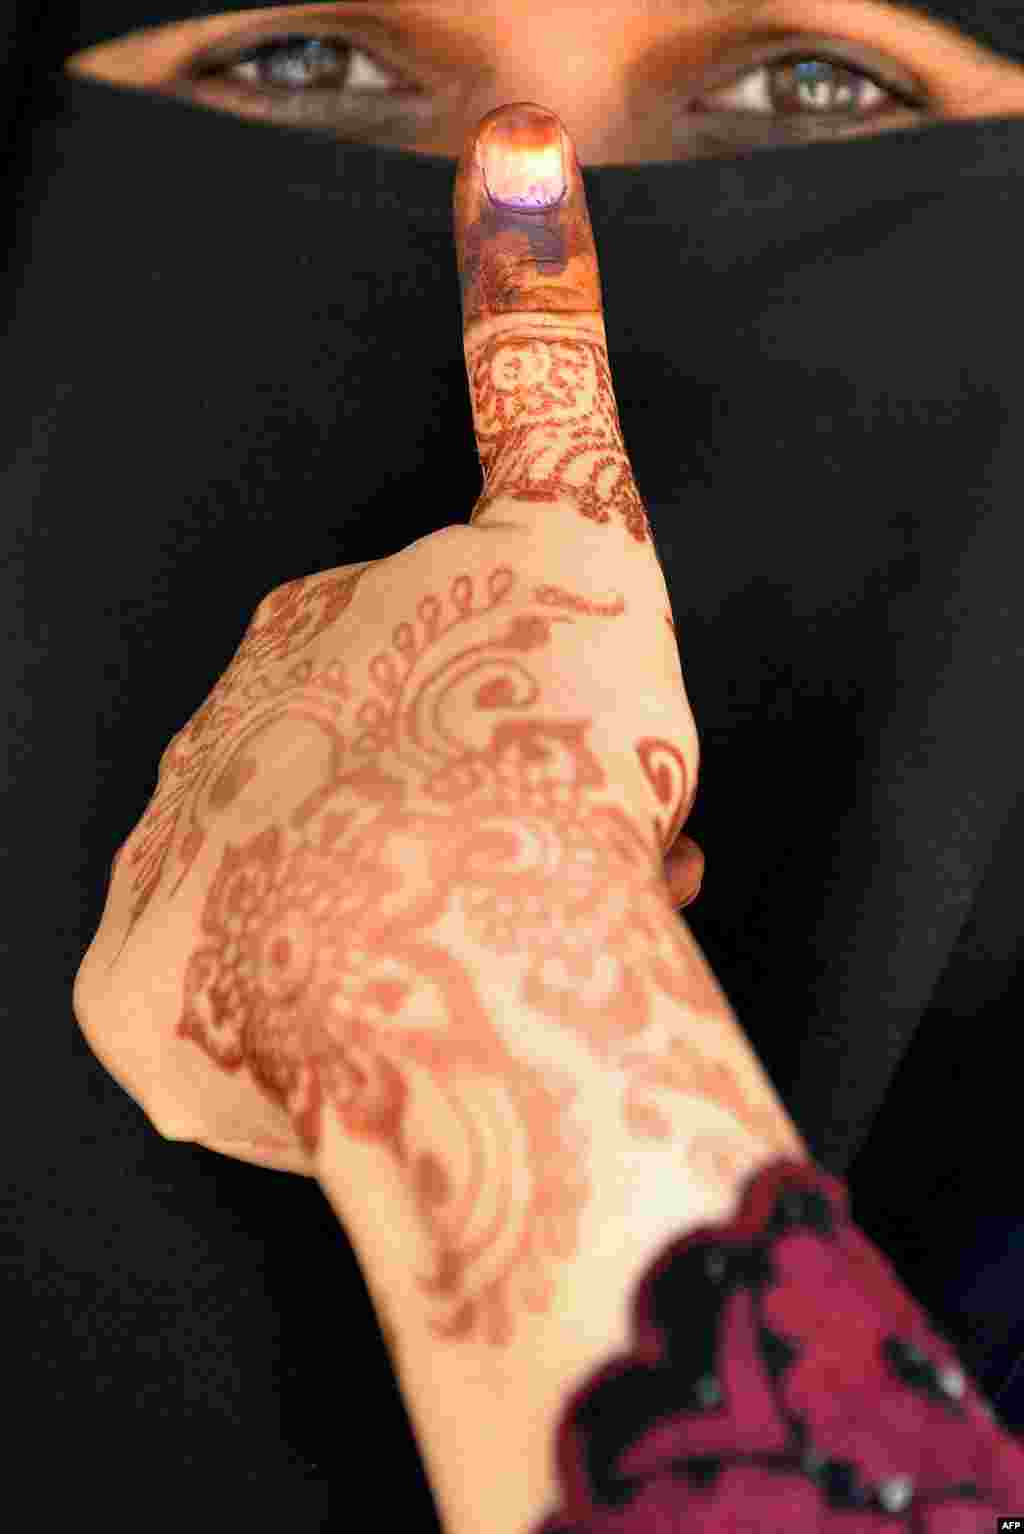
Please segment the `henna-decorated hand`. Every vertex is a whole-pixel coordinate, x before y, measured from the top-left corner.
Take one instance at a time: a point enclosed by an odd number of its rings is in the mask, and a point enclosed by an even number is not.
[[[485,486],[467,524],[448,526],[387,558],[290,581],[263,600],[228,671],[163,754],[154,798],[116,857],[102,922],[77,976],[74,1010],[93,1051],[167,1138],[189,1140],[260,1165],[312,1175],[309,1044],[317,1009],[357,1008],[370,990],[355,961],[368,933],[425,931],[433,894],[395,890],[394,850],[413,824],[427,837],[426,802],[449,813],[437,847],[478,835],[467,857],[508,858],[501,815],[550,815],[557,832],[544,855],[573,859],[574,890],[595,858],[641,862],[662,852],[670,899],[680,909],[697,896],[704,858],[682,831],[696,792],[699,749],[663,575],[623,441],[609,367],[598,263],[577,159],[565,134],[565,196],[544,208],[538,196],[562,166],[560,125],[541,109],[522,103],[489,114],[466,143],[456,171],[454,213],[470,400]],[[506,133],[505,171],[491,165],[491,191],[508,190],[507,172],[526,167],[534,190],[517,209],[491,202],[476,154],[500,122]],[[591,847],[589,826],[606,826]],[[333,971],[322,955],[336,947]]]

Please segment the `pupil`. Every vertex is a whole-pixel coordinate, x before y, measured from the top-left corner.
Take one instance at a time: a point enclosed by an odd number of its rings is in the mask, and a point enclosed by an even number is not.
[[[795,62],[793,66],[793,80],[798,99],[802,98],[805,104],[823,111],[834,100],[835,92],[849,92],[850,86],[836,86],[836,73],[839,66],[829,60],[809,60]]]
[[[276,83],[302,83],[309,71],[324,62],[324,57],[333,54],[334,50],[330,43],[325,43],[317,39],[296,37],[280,40],[272,40],[254,50],[251,56],[266,66],[271,80]]]
[[[796,77],[799,83],[818,84],[822,72],[830,70],[834,67],[825,61],[809,61],[799,61],[795,66]]]

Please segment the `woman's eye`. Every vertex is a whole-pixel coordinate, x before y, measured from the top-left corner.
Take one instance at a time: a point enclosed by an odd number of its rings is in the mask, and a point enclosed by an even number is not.
[[[409,88],[394,72],[377,63],[369,52],[342,38],[319,38],[305,35],[270,40],[233,57],[202,69],[193,78],[255,87],[272,93],[307,92],[313,89],[345,93],[376,95]]]
[[[792,55],[764,62],[726,90],[702,97],[699,106],[714,111],[735,111],[741,115],[787,117],[831,117],[865,119],[893,109],[920,106],[907,94],[884,85],[866,72],[844,61],[820,54]],[[722,99],[732,92],[733,100]]]

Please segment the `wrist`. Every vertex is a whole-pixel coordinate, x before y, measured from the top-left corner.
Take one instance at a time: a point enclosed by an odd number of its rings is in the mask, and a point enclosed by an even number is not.
[[[750,1174],[780,1155],[809,1159],[686,925],[677,918],[651,869],[602,855],[613,818],[592,836],[575,878],[550,880],[542,900],[516,901],[460,885],[446,856],[446,898],[414,935],[379,930],[362,963],[363,994],[392,1009],[353,1029],[345,1068],[326,1078],[316,1175],[359,1257],[448,1533],[480,1528],[521,1533],[556,1497],[552,1453],[559,1405],[591,1368],[628,1342],[628,1305],[637,1279],[666,1243],[701,1225],[730,1218]],[[501,869],[519,866],[512,843],[534,845],[541,829],[526,818],[502,825]],[[584,868],[599,870],[588,890]]]

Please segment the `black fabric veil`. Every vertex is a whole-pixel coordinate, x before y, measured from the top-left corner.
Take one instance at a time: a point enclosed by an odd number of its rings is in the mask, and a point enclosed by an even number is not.
[[[288,578],[379,556],[468,513],[481,488],[464,371],[451,211],[454,162],[258,124],[161,96],[63,77],[61,62],[80,47],[223,4],[145,15],[126,1],[44,10],[9,5],[3,113],[9,146],[0,468],[2,678],[7,720],[3,985],[12,1126],[8,1377],[22,1430],[52,1468],[31,1490],[37,1515],[57,1490],[124,1529],[179,1493],[196,1526],[281,1513],[294,1534],[344,1521],[384,1443],[392,1467],[384,1500],[409,1497],[424,1528],[434,1518],[361,1277],[315,1185],[162,1140],[89,1052],[71,1017],[72,980],[101,917],[111,857],[149,803],[161,752],[225,669],[260,598]],[[1024,906],[1022,514],[1024,474],[1020,275],[1024,236],[1024,120],[988,118],[718,160],[584,168],[621,421],[666,574],[703,753],[701,787],[689,827],[708,858],[703,892],[686,917],[817,1161],[848,1181],[854,1214],[923,1302],[976,1211],[1012,1207]],[[1024,9],[965,1],[930,8],[1007,55],[1024,62]]]

